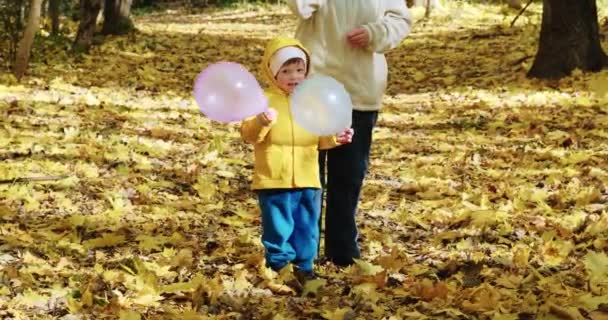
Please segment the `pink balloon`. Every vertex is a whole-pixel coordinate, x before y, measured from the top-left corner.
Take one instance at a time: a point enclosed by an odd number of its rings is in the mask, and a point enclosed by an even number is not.
[[[267,110],[267,100],[258,82],[253,75],[249,72],[241,64],[230,62],[220,62],[208,66],[196,78],[193,92],[195,100],[201,112],[211,119],[220,122],[226,123],[243,120],[248,117],[256,115]]]

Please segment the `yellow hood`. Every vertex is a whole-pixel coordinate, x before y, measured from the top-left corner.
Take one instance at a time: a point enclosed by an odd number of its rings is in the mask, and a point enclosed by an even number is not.
[[[262,75],[265,79],[274,89],[278,89],[278,84],[275,77],[270,68],[270,60],[275,53],[279,50],[285,47],[294,46],[299,48],[305,53],[307,58],[306,65],[306,74],[308,74],[310,67],[310,54],[306,48],[297,40],[293,38],[285,37],[277,37],[270,41],[267,46],[262,60],[261,67]]]

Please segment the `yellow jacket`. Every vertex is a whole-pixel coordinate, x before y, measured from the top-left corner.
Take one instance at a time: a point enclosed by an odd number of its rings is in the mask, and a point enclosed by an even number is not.
[[[270,59],[277,50],[289,46],[296,46],[302,49],[309,57],[308,51],[295,39],[280,37],[271,41],[266,48],[261,67],[262,74],[271,84],[270,88],[265,92],[269,106],[277,110],[278,116],[276,122],[264,127],[256,117],[252,117],[243,121],[241,127],[241,135],[246,142],[254,144],[254,153],[255,159],[252,189],[299,188],[311,187],[320,189],[320,183],[318,159],[318,149],[331,149],[338,145],[334,136],[328,137],[319,137],[306,131],[295,123],[290,110],[289,95],[279,88],[269,66]]]

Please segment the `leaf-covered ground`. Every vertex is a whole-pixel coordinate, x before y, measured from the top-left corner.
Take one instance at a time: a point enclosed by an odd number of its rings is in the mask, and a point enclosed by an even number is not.
[[[430,20],[418,20],[410,37],[390,55],[390,84],[375,138],[370,174],[364,190],[359,218],[364,260],[345,270],[321,262],[317,271],[324,277],[292,295],[274,294],[294,282],[288,274],[276,275],[263,268],[259,212],[249,186],[252,150],[239,139],[238,126],[212,123],[199,113],[190,93],[194,76],[210,63],[223,60],[240,62],[256,73],[265,41],[279,33],[292,33],[295,21],[285,8],[242,8],[195,14],[171,10],[136,17],[138,32],[128,36],[107,38],[88,55],[70,56],[66,41],[40,37],[28,79],[19,85],[6,73],[0,79],[0,318],[5,319],[340,319],[608,319],[608,126],[607,71],[594,75],[577,72],[562,81],[543,82],[524,78],[535,54],[541,8],[533,5],[512,29],[508,25],[516,13],[499,6],[462,5],[438,11]]]

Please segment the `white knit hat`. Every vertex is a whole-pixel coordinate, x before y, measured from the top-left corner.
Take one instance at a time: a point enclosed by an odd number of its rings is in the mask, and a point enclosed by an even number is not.
[[[287,46],[289,47],[284,47],[275,52],[271,58],[269,64],[270,70],[275,77],[282,65],[289,60],[293,58],[300,58],[304,61],[305,67],[307,63],[307,56],[305,52],[299,48],[295,46]]]

